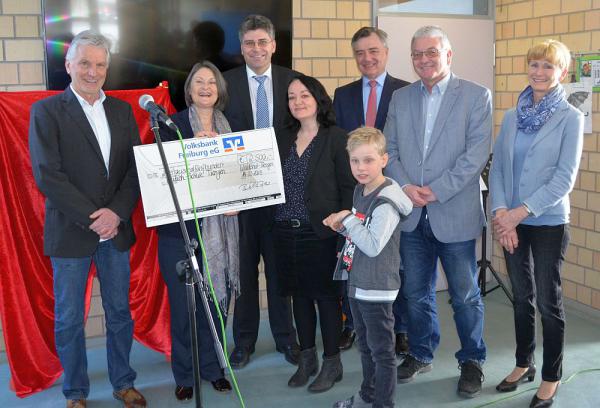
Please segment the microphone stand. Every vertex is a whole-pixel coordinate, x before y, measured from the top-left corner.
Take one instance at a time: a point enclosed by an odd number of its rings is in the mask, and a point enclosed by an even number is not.
[[[482,227],[481,246],[481,258],[476,262],[479,269],[478,281],[480,289],[481,295],[483,297],[500,287],[513,305],[515,303],[512,295],[497,272],[493,267],[491,261],[487,259],[487,223]],[[481,174],[483,180],[487,187],[492,157],[491,153],[487,163]],[[496,281],[497,285],[489,289],[486,288],[486,273],[488,269],[492,274]],[[485,216],[487,219],[487,199],[489,192],[487,189],[482,192],[483,207]]]
[[[198,342],[196,320],[196,306],[195,289],[197,289],[202,301],[206,317],[213,337],[215,350],[222,369],[227,367],[223,349],[213,321],[207,297],[208,290],[204,278],[200,272],[195,253],[199,242],[190,239],[175,190],[171,174],[164,151],[160,135],[157,115],[151,113],[150,118],[151,126],[160,155],[170,192],[175,208],[184,241],[187,258],[178,262],[176,266],[177,273],[180,279],[185,281],[190,330],[194,384],[195,404],[197,408],[202,408],[201,397],[200,364],[198,350]]]

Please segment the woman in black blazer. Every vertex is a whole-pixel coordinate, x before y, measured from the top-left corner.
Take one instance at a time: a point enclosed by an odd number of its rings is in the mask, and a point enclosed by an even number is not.
[[[318,362],[315,344],[317,318],[315,304],[318,308],[324,352],[322,370],[308,388],[311,392],[322,392],[329,389],[342,378],[343,373],[338,345],[342,322],[340,303],[342,288],[339,282],[333,281],[332,276],[335,267],[338,239],[336,234],[321,223],[329,213],[352,207],[352,198],[355,181],[351,173],[346,147],[347,133],[335,125],[335,116],[331,101],[322,84],[312,77],[300,76],[290,82],[288,89],[288,107],[293,118],[293,124],[277,132],[285,190],[286,202],[277,206],[275,210],[274,238],[279,284],[284,296],[292,296],[294,320],[296,324],[301,351],[298,369],[288,382],[289,387],[303,387],[318,370]]]
[[[172,352],[172,370],[176,384],[175,393],[177,400],[183,401],[193,398],[193,382],[192,351],[185,282],[179,278],[176,268],[177,262],[188,257],[179,223],[162,225],[157,228],[158,236],[158,257],[161,273],[168,289],[171,322]],[[184,86],[185,99],[188,108],[171,116],[173,121],[179,128],[184,139],[213,137],[217,135],[231,132],[229,124],[221,111],[228,98],[226,82],[216,66],[207,60],[193,65]],[[233,214],[209,216],[199,220],[211,279],[218,304],[209,299],[210,312],[215,325],[219,327],[217,307],[225,319],[229,296],[239,294],[239,267],[238,228],[237,215]],[[231,391],[232,387],[220,366],[202,301],[196,290],[196,320],[200,366],[200,378],[210,381],[215,391],[225,393]],[[178,140],[177,134],[163,125],[161,132],[164,141]],[[185,222],[190,238],[198,237],[194,219]],[[195,254],[202,273],[206,275],[198,248]],[[222,342],[221,331],[217,328],[217,334]]]

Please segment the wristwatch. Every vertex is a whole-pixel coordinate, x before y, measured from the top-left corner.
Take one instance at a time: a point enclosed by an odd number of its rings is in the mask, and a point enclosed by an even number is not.
[[[533,213],[527,205],[526,203],[522,203],[522,205],[526,210],[529,216],[533,215]]]

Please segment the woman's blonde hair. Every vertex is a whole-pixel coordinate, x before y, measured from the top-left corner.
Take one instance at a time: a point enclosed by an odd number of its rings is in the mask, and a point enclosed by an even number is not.
[[[565,44],[556,40],[549,39],[534,45],[530,48],[527,54],[527,63],[533,60],[546,60],[556,66],[563,70],[568,69],[571,59],[570,51]]]

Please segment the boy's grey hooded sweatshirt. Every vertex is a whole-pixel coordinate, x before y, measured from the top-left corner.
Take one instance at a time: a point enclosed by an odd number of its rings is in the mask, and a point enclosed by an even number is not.
[[[349,288],[349,296],[353,298],[357,288],[369,291],[397,291],[400,286],[400,279],[399,275],[400,261],[399,248],[400,234],[399,221],[412,211],[412,203],[396,182],[387,177],[385,182],[367,196],[363,196],[364,186],[359,184],[355,189],[352,214],[343,219],[344,229],[340,232],[349,239],[356,247],[353,252],[351,271],[347,276]],[[344,269],[337,268],[333,279],[344,279],[346,274]],[[348,240],[344,248],[349,245]],[[359,218],[361,214],[365,217]]]

